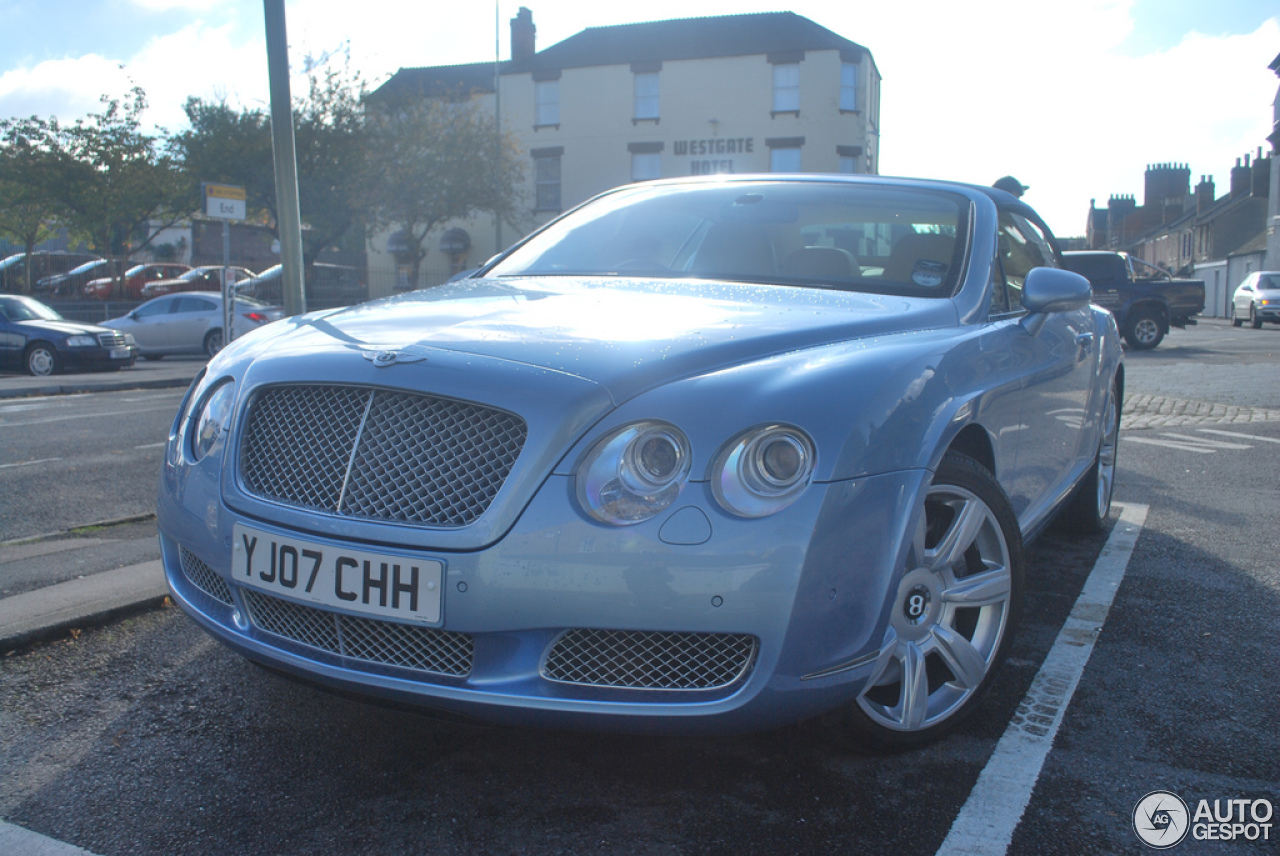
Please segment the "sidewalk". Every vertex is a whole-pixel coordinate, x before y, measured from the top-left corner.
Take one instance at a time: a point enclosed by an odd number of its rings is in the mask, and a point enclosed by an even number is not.
[[[112,371],[65,374],[40,378],[22,374],[0,373],[0,399],[85,393],[188,386],[205,364],[205,358],[171,357],[161,360],[151,361],[139,359],[133,367]]]

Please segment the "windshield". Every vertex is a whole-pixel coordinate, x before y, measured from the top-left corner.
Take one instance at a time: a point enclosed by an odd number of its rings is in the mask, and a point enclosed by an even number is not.
[[[1260,275],[1259,280],[1256,287],[1261,290],[1280,290],[1280,273],[1274,274],[1264,274]]]
[[[966,241],[969,204],[963,197],[943,191],[885,186],[867,182],[760,182],[715,181],[702,184],[636,185],[601,197],[552,224],[485,271],[483,276],[578,276],[671,277],[752,282],[928,297],[949,297],[957,287]]]
[[[106,264],[106,260],[102,259],[98,259],[84,263],[71,270],[68,275],[82,274],[92,270],[102,265]]]
[[[39,320],[46,320],[53,321],[64,320],[60,314],[48,306],[38,301],[23,297],[9,296],[0,299],[0,310],[9,321],[16,322]]]

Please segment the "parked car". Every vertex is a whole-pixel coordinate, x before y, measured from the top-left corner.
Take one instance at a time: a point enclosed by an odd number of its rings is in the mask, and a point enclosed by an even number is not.
[[[31,270],[30,283],[34,290],[41,279],[66,272],[82,264],[100,258],[92,253],[37,251],[31,254],[29,260],[25,252],[11,255],[0,261],[0,291],[11,292],[20,292],[26,289],[26,269],[29,263]]]
[[[119,369],[133,364],[137,353],[132,338],[126,334],[98,326],[66,320],[56,311],[40,301],[22,295],[0,295],[0,365],[7,369],[24,371],[34,376],[49,376],[68,369]]]
[[[133,266],[124,273],[122,299],[137,300],[141,298],[144,286],[153,282],[175,278],[190,270],[190,266],[182,263],[169,263],[146,263]],[[91,280],[85,284],[83,291],[85,297],[106,300],[112,298],[118,279],[111,277]]]
[[[355,267],[325,263],[314,263],[306,272],[304,286],[308,309],[312,310],[347,306],[363,302],[368,299],[368,291],[361,270]],[[274,304],[283,304],[282,265],[276,265],[238,286],[240,293]]]
[[[137,344],[139,354],[147,359],[159,359],[169,355],[192,354],[215,355],[224,345],[223,301],[221,294],[203,293],[165,295],[148,301],[124,316],[106,321],[104,326],[132,335]],[[234,301],[233,335],[238,336],[283,317],[283,310],[248,298],[239,298]]]
[[[1232,307],[1232,324],[1240,328],[1246,319],[1254,329],[1261,329],[1264,322],[1280,323],[1280,271],[1259,271],[1249,275],[1234,292]]]
[[[1070,251],[1063,254],[1067,268],[1085,276],[1092,284],[1094,302],[1115,314],[1118,326],[1130,347],[1136,350],[1156,348],[1172,326],[1182,328],[1196,324],[1196,316],[1203,311],[1205,303],[1205,285],[1203,281],[1175,278],[1165,270],[1126,253],[1106,251]]]
[[[98,258],[86,262],[64,273],[48,276],[40,279],[35,289],[40,293],[55,296],[69,297],[81,294],[85,283],[93,279],[115,277],[122,271],[122,264],[119,260]]]
[[[171,293],[197,291],[221,293],[224,267],[210,265],[193,268],[171,279],[154,281],[145,285],[142,291],[142,298],[149,299]],[[230,269],[237,284],[253,277],[254,273],[245,267],[233,266]]]
[[[1029,206],[993,188],[871,176],[723,176],[636,184],[610,191],[552,221],[463,281],[270,325],[236,342],[211,361],[176,416],[164,462],[157,512],[166,576],[177,603],[207,632],[254,661],[326,688],[524,725],[678,731],[759,729],[819,716],[867,745],[898,750],[940,737],[974,709],[997,674],[1018,624],[1025,575],[1054,569],[1024,567],[1023,546],[1057,517],[1075,529],[1100,530],[1110,510],[1124,372],[1115,318],[1091,304],[1088,281],[1064,269],[1051,232]]]

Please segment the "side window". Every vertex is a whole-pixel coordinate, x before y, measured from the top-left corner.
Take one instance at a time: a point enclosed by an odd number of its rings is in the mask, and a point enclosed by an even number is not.
[[[992,318],[1009,313],[1016,305],[1011,308],[1008,286],[1001,270],[1001,265],[992,265],[992,295],[989,314]]]
[[[200,312],[207,312],[214,309],[216,305],[211,302],[198,297],[193,297],[185,296],[178,299],[174,311],[179,313]]]
[[[1013,309],[1020,305],[1022,287],[1026,276],[1033,268],[1043,266],[1057,267],[1053,254],[1046,237],[1040,229],[1020,215],[1001,211],[1000,218],[998,255],[1007,290],[1008,305]]]
[[[152,317],[167,314],[171,312],[174,306],[174,301],[170,300],[164,301],[157,301],[144,305],[135,311],[136,317]]]

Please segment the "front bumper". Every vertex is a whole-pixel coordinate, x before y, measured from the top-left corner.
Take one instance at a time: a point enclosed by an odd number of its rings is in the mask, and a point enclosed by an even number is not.
[[[138,353],[137,346],[123,346],[107,347],[95,346],[82,348],[61,348],[58,353],[65,369],[117,369],[131,366],[135,363]]]
[[[431,628],[413,628],[406,643],[404,625],[287,601],[273,618],[264,613],[258,595],[231,578],[232,530],[236,522],[338,548],[347,543],[322,536],[320,525],[303,533],[234,512],[210,492],[162,490],[158,512],[166,577],[177,603],[213,636],[257,662],[330,688],[512,724],[677,732],[753,730],[808,718],[853,700],[870,674],[888,616],[888,601],[918,495],[929,479],[924,471],[908,471],[848,482],[812,486],[798,503],[773,517],[746,521],[721,512],[706,483],[691,483],[669,512],[638,526],[618,528],[595,523],[577,511],[571,477],[552,476],[542,485],[510,532],[485,550],[448,552],[382,542],[353,544],[355,549],[409,552],[444,563],[441,620]],[[660,660],[664,676],[699,670],[707,657],[721,658],[726,640],[743,668],[718,666],[710,685],[620,685],[616,676],[645,672],[649,660]],[[567,677],[554,663],[566,644],[590,640],[574,654],[599,660]],[[445,659],[419,662],[399,649],[446,645]],[[341,644],[353,624],[375,641],[357,646]],[[296,623],[316,620],[335,631],[295,630]]]

